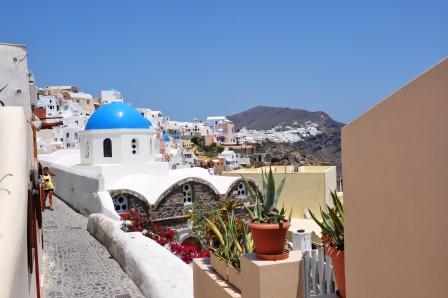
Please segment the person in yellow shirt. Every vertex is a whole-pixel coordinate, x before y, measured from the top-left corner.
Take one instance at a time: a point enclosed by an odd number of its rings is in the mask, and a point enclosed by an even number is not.
[[[51,172],[50,172],[48,167],[44,167],[43,171],[42,180],[44,192],[44,206],[46,209],[46,201],[48,196],[50,205],[49,209],[53,211],[52,199],[53,193],[55,189],[55,185],[52,177],[56,175],[55,174]]]

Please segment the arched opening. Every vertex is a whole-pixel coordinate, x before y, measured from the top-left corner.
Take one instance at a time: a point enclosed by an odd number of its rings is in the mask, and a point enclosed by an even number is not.
[[[184,246],[190,246],[194,247],[199,250],[202,250],[203,248],[200,241],[195,237],[193,236],[189,236],[182,240],[181,245]]]
[[[103,140],[103,156],[106,157],[112,157],[112,142],[110,138],[107,138]]]

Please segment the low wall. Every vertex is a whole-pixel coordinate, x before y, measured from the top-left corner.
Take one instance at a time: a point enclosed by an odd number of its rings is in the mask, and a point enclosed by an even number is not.
[[[88,231],[99,241],[105,246],[113,257],[133,280],[146,297],[157,298],[174,298],[181,297],[186,298],[193,297],[193,279],[192,268],[179,259],[166,249],[147,237],[144,236],[140,233],[126,233],[120,229],[119,222],[113,220],[102,214],[91,214],[88,219]]]
[[[53,178],[56,184],[55,189],[55,195],[56,195],[77,211],[85,215],[88,215],[92,213],[101,212],[102,208],[102,204],[100,203],[100,199],[96,193],[102,189],[103,179],[99,173],[89,172],[60,165],[45,161],[40,161],[43,167],[47,166],[56,176]]]

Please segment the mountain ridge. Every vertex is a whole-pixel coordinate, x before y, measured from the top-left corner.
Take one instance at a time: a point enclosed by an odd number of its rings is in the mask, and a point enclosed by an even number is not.
[[[236,130],[246,127],[248,129],[263,130],[270,129],[276,126],[280,125],[284,126],[293,124],[295,122],[302,124],[308,121],[316,123],[323,129],[340,129],[344,124],[333,119],[326,113],[322,111],[308,111],[303,109],[299,109],[284,107],[272,107],[259,105],[233,115],[227,116],[228,119],[234,122]]]

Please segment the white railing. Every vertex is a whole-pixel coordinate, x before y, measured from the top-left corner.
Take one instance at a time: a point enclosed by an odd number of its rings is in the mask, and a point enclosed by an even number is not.
[[[337,289],[331,261],[331,258],[325,255],[323,246],[319,248],[304,252],[302,265],[303,287],[305,293],[304,298],[316,297],[324,297],[336,293]]]

